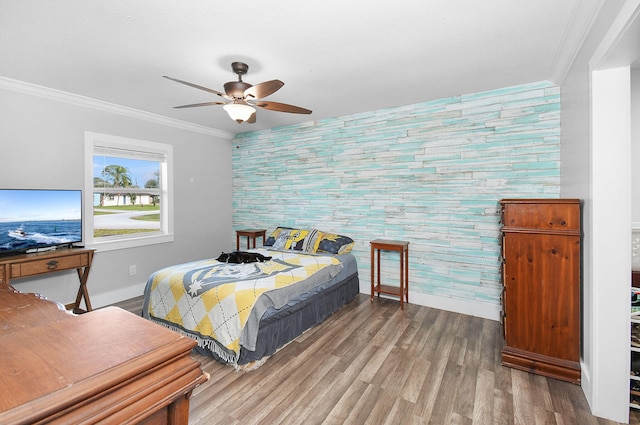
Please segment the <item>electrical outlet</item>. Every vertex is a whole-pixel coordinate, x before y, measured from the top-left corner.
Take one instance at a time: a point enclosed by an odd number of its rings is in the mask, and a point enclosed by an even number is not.
[[[129,275],[131,276],[135,276],[136,274],[136,265],[130,265],[129,271]]]

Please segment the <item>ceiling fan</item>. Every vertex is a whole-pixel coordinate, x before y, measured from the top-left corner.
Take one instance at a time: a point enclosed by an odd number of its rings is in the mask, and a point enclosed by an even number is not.
[[[223,107],[232,119],[239,123],[245,122],[252,123],[256,122],[256,107],[274,111],[302,114],[309,114],[313,111],[307,109],[292,105],[277,102],[261,100],[263,98],[269,96],[281,88],[285,84],[279,80],[272,80],[253,85],[242,81],[242,75],[246,74],[249,66],[241,62],[233,62],[231,65],[233,72],[238,75],[238,81],[232,81],[224,84],[225,94],[221,92],[188,82],[167,76],[163,76],[164,78],[218,95],[226,100],[226,102],[215,101],[177,106],[173,108],[185,108],[216,105],[223,105]]]

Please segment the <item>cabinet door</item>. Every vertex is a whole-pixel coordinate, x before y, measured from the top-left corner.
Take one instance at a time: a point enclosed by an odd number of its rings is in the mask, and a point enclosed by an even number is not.
[[[579,360],[579,290],[580,238],[576,236],[524,233],[507,233],[504,239],[505,269],[504,282],[506,295],[505,310],[506,346],[557,358],[575,361]]]

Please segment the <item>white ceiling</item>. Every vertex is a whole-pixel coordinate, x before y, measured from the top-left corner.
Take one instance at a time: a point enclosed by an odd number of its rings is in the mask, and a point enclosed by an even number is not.
[[[0,0],[0,76],[6,77],[235,133],[305,122],[548,79],[558,83],[580,43],[600,0],[403,0],[324,0],[320,1],[274,0],[217,1],[209,0]],[[229,64],[241,60],[250,66],[244,81],[254,84],[275,78],[285,82],[285,86],[266,99],[313,109],[312,116],[258,110],[256,124],[237,124],[218,106],[173,110],[176,105],[222,100],[218,96],[161,78],[166,75],[222,91],[224,82],[236,80]]]

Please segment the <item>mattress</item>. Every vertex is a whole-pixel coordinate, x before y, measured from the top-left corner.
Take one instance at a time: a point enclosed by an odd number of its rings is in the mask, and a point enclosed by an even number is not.
[[[226,350],[220,350],[220,343],[213,344],[203,339],[199,333],[182,325],[178,320],[172,323],[170,314],[159,319],[157,314],[149,314],[150,295],[155,273],[150,278],[145,291],[145,302],[142,315],[199,341],[197,351],[213,357],[222,362],[232,364],[240,368],[248,368],[257,367],[280,348],[310,328],[325,320],[328,316],[353,299],[359,292],[358,272],[355,258],[352,254],[334,255],[315,255],[301,254],[303,264],[318,262],[332,265],[323,272],[308,276],[289,288],[272,289],[259,295],[247,321],[255,322],[253,326],[245,326],[239,339],[239,350],[230,356]],[[202,261],[173,266],[181,271],[181,276],[196,272],[188,271],[192,267],[202,273]],[[255,249],[260,253],[273,255],[276,261],[284,255],[288,258],[292,256],[291,251],[284,253],[273,250]],[[186,310],[181,300],[172,308]],[[177,281],[174,275],[166,275],[163,280]],[[261,268],[269,268],[265,263]]]

